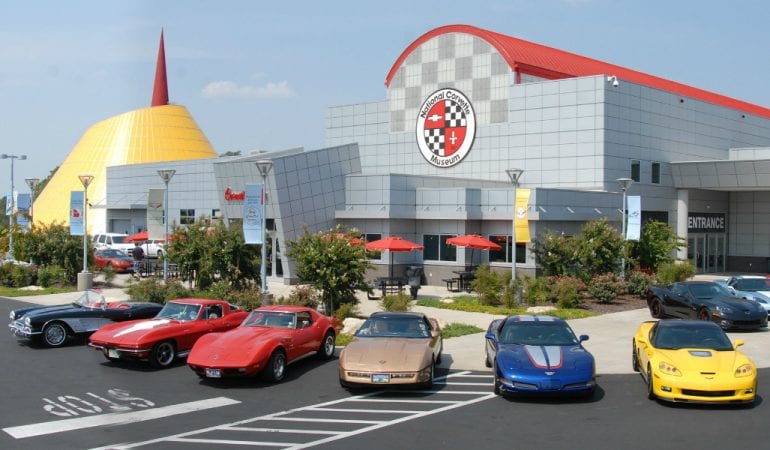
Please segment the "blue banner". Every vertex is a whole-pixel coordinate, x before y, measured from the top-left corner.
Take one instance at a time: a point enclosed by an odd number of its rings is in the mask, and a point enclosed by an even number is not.
[[[641,218],[641,203],[640,196],[627,196],[627,210],[628,218],[626,239],[636,241],[640,240]]]
[[[264,213],[264,205],[262,201],[262,183],[246,185],[245,194],[243,216],[243,231],[246,244],[263,244],[263,239],[262,220]]]
[[[30,194],[26,193],[17,194],[16,201],[16,210],[22,214],[17,214],[16,218],[16,222],[19,227],[24,231],[29,230],[29,221],[28,216],[31,204],[31,198]]]
[[[84,210],[84,191],[71,191],[70,216],[70,234],[73,236],[84,236],[84,228],[83,219],[85,211]]]
[[[6,215],[9,216],[10,216],[11,212],[11,204],[12,206],[11,197],[11,193],[9,192],[7,193],[6,194]]]

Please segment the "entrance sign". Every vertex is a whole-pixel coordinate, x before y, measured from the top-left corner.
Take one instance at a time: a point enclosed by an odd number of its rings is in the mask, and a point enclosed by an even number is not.
[[[688,213],[688,233],[726,233],[726,219],[724,213]]]
[[[455,89],[445,88],[431,93],[420,107],[417,120],[416,135],[418,146],[424,158],[434,166],[443,168],[455,166],[467,155],[473,144],[476,128],[475,113],[469,99],[461,92]]]

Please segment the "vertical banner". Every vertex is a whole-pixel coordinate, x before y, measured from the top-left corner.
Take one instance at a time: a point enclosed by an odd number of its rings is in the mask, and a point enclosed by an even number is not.
[[[70,234],[73,236],[84,236],[84,230],[83,217],[84,211],[83,207],[84,205],[84,191],[71,191],[70,212]]]
[[[640,239],[641,219],[641,203],[640,196],[627,196],[627,223],[625,239],[637,241]]]
[[[11,215],[11,208],[12,204],[11,199],[11,193],[9,192],[7,193],[6,194],[6,215],[9,216]]]
[[[147,210],[146,208],[147,215],[146,219],[148,235],[148,240],[165,240],[164,217],[164,199],[165,189],[149,189],[148,195]]]
[[[246,184],[245,194],[243,216],[243,231],[246,244],[262,244],[262,219],[264,212],[264,205],[262,201],[262,193],[263,183]]]
[[[516,230],[516,239],[517,243],[527,243],[531,240],[528,223],[528,206],[530,194],[530,189],[516,189],[516,196],[514,214],[514,222]]]
[[[23,231],[27,231],[29,228],[29,221],[28,216],[31,204],[31,198],[30,194],[24,193],[22,194],[17,194],[16,201],[16,209],[20,214],[16,214],[16,223]]]

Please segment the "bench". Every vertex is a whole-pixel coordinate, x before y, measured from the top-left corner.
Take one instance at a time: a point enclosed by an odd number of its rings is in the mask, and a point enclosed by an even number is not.
[[[447,279],[442,279],[442,282],[446,282],[447,290],[451,292],[458,292],[460,291],[461,279],[459,278],[445,278]]]

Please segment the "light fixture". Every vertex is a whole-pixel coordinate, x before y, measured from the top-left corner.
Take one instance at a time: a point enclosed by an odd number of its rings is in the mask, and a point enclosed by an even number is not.
[[[81,174],[78,177],[84,188],[83,205],[83,270],[78,276],[78,290],[83,291],[91,289],[93,282],[92,274],[88,270],[87,264],[88,260],[87,246],[88,238],[87,216],[88,210],[88,196],[87,192],[89,187],[95,176],[88,174]]]
[[[512,248],[511,261],[512,275],[511,282],[515,284],[516,276],[516,252],[517,248],[516,243],[516,190],[519,184],[520,179],[523,173],[523,169],[513,168],[505,170],[513,186],[513,210],[512,221],[511,250]]]
[[[266,281],[267,273],[267,266],[266,262],[267,256],[266,233],[266,209],[265,205],[268,199],[267,194],[267,177],[273,165],[272,160],[258,160],[255,163],[261,175],[263,184],[262,207],[262,239],[260,276],[262,297],[263,301],[269,301],[268,290]]]
[[[607,82],[612,82],[612,86],[614,87],[618,87],[619,86],[619,82],[617,76],[611,75],[612,76],[607,76]]]
[[[617,181],[622,191],[622,206],[621,229],[622,238],[625,244],[626,235],[626,192],[634,182],[634,180],[627,178],[619,178],[615,180]],[[625,245],[621,254],[621,278],[625,280]]]
[[[169,183],[175,174],[175,169],[162,169],[157,171],[158,174],[165,184],[164,199],[164,241],[166,246],[168,246],[169,237],[168,226],[169,221],[168,194],[168,189]],[[164,281],[166,281],[168,276],[168,268],[167,247],[163,254],[164,270]]]
[[[11,159],[11,177],[10,210],[10,223],[8,235],[9,237],[9,245],[8,252],[6,255],[6,259],[11,260],[16,259],[14,258],[13,239],[13,234],[15,226],[15,199],[14,192],[15,188],[14,181],[14,159],[24,160],[28,159],[26,155],[22,155],[6,154],[0,154],[0,159]]]

